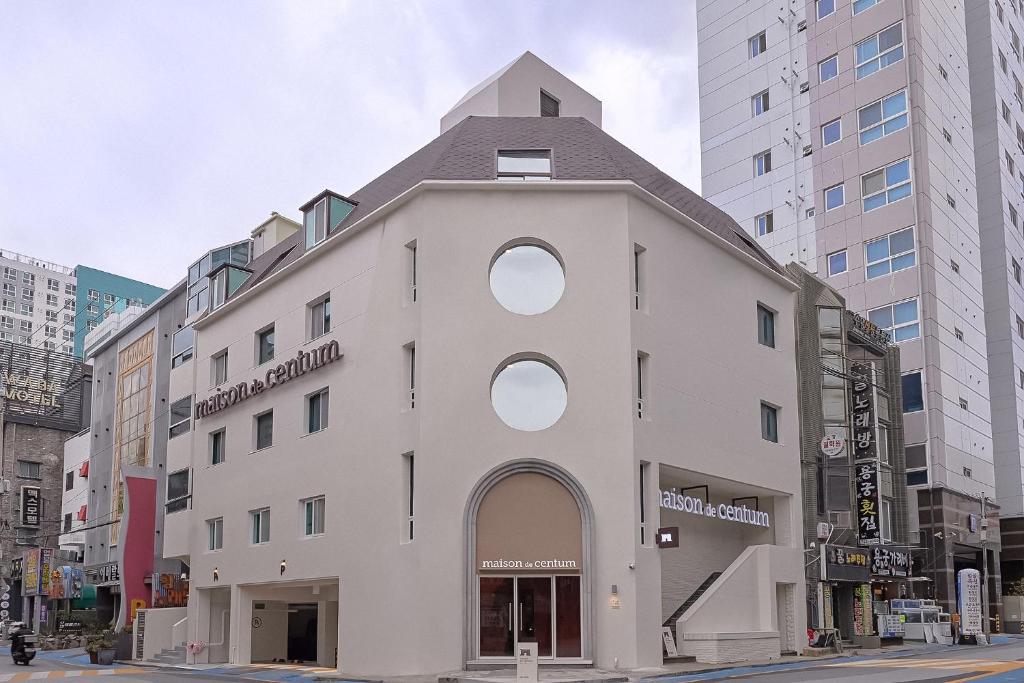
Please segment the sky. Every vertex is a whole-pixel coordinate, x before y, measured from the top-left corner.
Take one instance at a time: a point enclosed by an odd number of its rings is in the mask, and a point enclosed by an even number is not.
[[[472,87],[529,49],[603,101],[604,130],[688,186],[700,191],[694,0],[429,0],[175,2],[62,0],[62,2],[5,2],[0,34],[0,248],[71,266],[82,264],[167,287],[184,277],[188,265],[210,248],[244,238],[273,211],[299,219],[298,207],[326,187],[348,195],[438,135],[440,117]]]

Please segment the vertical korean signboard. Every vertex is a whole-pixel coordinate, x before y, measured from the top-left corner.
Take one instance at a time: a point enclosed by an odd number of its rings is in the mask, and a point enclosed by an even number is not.
[[[38,595],[40,578],[39,574],[40,552],[40,548],[36,548],[25,551],[23,558],[22,589],[22,594],[26,596]]]
[[[37,486],[21,486],[21,526],[27,526],[36,527],[40,526],[41,496],[41,489]]]
[[[860,543],[868,545],[880,544],[879,506],[878,475],[878,468],[877,463],[860,463],[855,466],[855,477],[857,515]]]
[[[858,530],[861,544],[874,545],[881,543],[879,512],[879,474],[877,458],[877,428],[875,416],[875,399],[872,366],[868,363],[851,363],[851,406],[852,448],[855,462],[854,466]]]
[[[980,573],[973,569],[962,569],[957,575],[958,608],[961,616],[961,633],[965,635],[974,635],[982,633],[982,606]]]

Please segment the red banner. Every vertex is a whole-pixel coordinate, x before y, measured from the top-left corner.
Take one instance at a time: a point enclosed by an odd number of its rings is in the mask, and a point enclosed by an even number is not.
[[[147,468],[122,467],[125,494],[124,509],[121,519],[120,570],[121,604],[117,624],[118,629],[131,625],[138,610],[149,608],[153,589],[146,584],[146,579],[153,574],[156,501],[156,480]]]

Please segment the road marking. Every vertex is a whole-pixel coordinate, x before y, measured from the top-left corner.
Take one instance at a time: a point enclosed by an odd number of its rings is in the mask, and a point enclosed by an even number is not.
[[[1024,662],[977,659],[931,659],[901,658],[899,659],[874,659],[851,662],[841,662],[824,665],[828,667],[914,669],[922,668],[929,669],[951,669],[970,670],[972,675],[954,680],[948,683],[964,683],[995,674],[1020,670],[1024,669]]]
[[[26,681],[101,676],[112,676],[136,673],[145,670],[137,667],[122,667],[124,668],[101,669],[38,671],[32,671],[7,674],[0,674],[0,683],[18,683]]]

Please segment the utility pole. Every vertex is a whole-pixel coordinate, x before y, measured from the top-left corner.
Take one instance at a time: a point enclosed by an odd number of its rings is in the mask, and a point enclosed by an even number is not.
[[[981,503],[980,537],[983,557],[982,568],[982,599],[983,631],[987,636],[990,632],[988,586],[988,566],[987,543],[988,522],[987,518],[986,495],[982,491]]]

